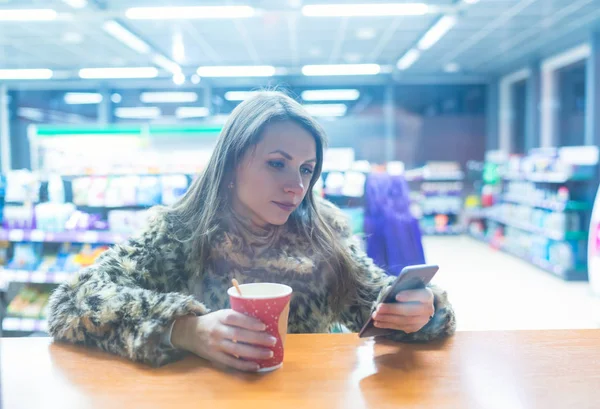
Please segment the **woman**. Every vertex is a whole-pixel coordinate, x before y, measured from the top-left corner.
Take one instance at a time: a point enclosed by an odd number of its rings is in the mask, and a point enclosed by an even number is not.
[[[227,290],[233,277],[243,283],[276,282],[292,286],[294,293],[290,308],[289,333],[328,332],[334,324],[340,323],[357,332],[368,317],[380,295],[393,279],[372,263],[353,241],[343,214],[328,202],[313,196],[312,189],[321,172],[325,133],[297,102],[278,92],[262,92],[239,105],[233,112],[225,125],[206,170],[177,204],[170,208],[158,208],[146,231],[122,245],[117,245],[103,254],[97,262],[57,289],[50,300],[49,331],[58,340],[98,347],[133,360],[157,366],[170,362],[189,352],[224,366],[244,371],[257,371],[256,364],[242,358],[268,358],[274,341],[265,331],[262,322],[230,310]],[[400,293],[398,303],[382,305],[374,314],[377,327],[398,330],[391,338],[398,341],[425,342],[451,335],[455,328],[454,313],[443,291],[430,287],[422,290]]]

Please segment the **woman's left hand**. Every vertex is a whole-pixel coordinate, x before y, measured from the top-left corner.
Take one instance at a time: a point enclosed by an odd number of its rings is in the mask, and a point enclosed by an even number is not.
[[[382,304],[379,305],[373,315],[375,327],[387,329],[400,330],[410,334],[418,331],[424,327],[431,319],[435,313],[434,302],[434,293],[428,288],[423,289],[402,291],[396,297],[398,303]]]

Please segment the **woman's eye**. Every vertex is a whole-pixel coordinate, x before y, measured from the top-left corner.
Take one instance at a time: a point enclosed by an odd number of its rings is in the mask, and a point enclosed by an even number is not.
[[[313,169],[305,167],[306,168],[302,168],[301,170],[304,175],[309,175],[313,174]]]
[[[273,168],[278,169],[280,169],[284,167],[284,163],[280,161],[268,161],[268,165]]]

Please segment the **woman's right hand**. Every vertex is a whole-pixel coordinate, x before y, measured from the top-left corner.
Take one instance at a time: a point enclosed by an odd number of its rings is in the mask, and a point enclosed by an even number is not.
[[[277,339],[265,332],[266,326],[259,320],[231,310],[221,310],[201,316],[191,316],[178,318],[175,322],[172,333],[171,342],[177,348],[189,351],[216,364],[246,372],[256,372],[259,368],[258,364],[247,360],[268,359],[272,357],[272,351],[267,348],[275,346]]]

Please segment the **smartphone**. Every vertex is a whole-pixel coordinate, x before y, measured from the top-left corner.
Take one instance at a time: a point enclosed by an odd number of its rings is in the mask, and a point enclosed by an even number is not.
[[[405,267],[392,285],[388,290],[382,299],[384,303],[396,303],[396,297],[401,291],[425,288],[430,282],[439,269],[438,265],[416,265]],[[373,310],[360,332],[359,337],[363,338],[367,337],[388,335],[392,334],[394,330],[380,328],[376,328],[372,316]]]

